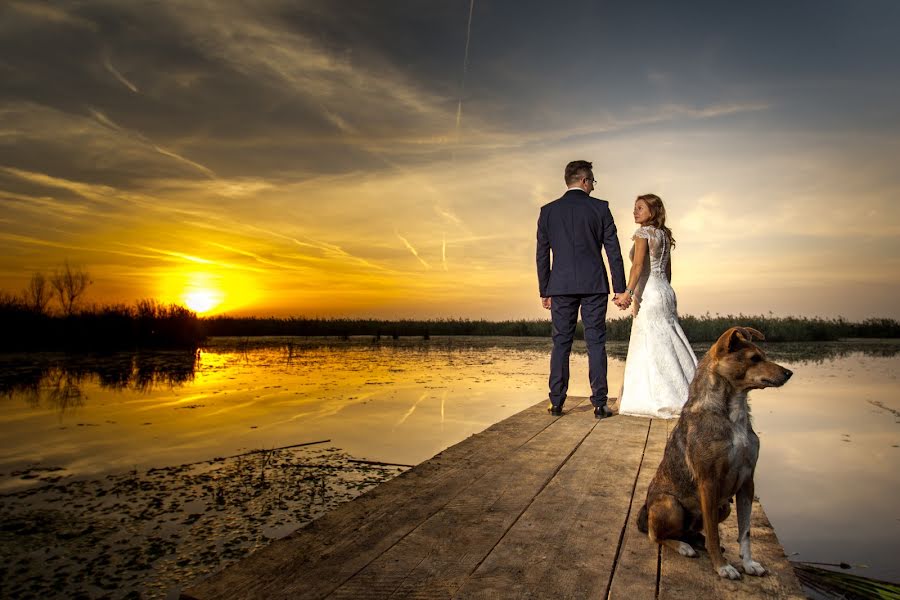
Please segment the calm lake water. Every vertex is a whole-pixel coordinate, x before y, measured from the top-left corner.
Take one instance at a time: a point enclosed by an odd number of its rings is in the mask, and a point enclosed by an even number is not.
[[[241,556],[440,451],[545,398],[550,341],[545,338],[454,338],[415,340],[313,341],[295,338],[216,339],[200,352],[163,352],[74,357],[54,354],[0,355],[0,596],[71,597],[80,593],[118,597],[174,597],[179,586]],[[783,389],[753,391],[750,402],[762,445],[757,474],[757,492],[788,554],[795,560],[830,563],[849,562],[860,575],[900,582],[900,381],[900,342],[877,342],[767,345],[771,355],[796,374]],[[578,343],[572,358],[570,395],[588,396],[587,359]],[[622,383],[626,343],[612,343],[609,385],[614,396]]]

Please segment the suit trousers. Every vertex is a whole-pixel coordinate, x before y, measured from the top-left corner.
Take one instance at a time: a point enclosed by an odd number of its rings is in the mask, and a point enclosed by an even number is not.
[[[591,402],[595,407],[606,403],[608,391],[607,373],[606,332],[606,320],[608,294],[588,294],[552,296],[551,311],[553,348],[551,354],[549,383],[551,404],[562,407],[566,399],[569,380],[569,360],[577,322],[579,307],[584,327],[584,335],[588,353],[590,386],[592,391]]]

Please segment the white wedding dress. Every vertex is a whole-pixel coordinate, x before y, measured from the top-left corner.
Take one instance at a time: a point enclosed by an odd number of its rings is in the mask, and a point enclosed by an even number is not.
[[[697,365],[697,359],[678,321],[675,294],[666,274],[670,256],[670,242],[663,231],[651,226],[642,226],[635,233],[632,239],[640,237],[648,240],[649,250],[640,280],[636,286],[632,307],[634,316],[626,361],[623,386],[620,396],[619,414],[664,418],[677,417],[688,396],[688,389]],[[630,256],[634,260],[634,246]]]

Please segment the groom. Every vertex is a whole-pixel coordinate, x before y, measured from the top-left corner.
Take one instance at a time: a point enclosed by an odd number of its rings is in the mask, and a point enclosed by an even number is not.
[[[580,306],[589,360],[589,376],[595,417],[604,418],[613,414],[607,406],[606,318],[609,284],[606,269],[601,253],[601,245],[605,250],[610,265],[615,302],[624,310],[630,303],[630,296],[626,293],[626,281],[616,227],[607,202],[590,196],[595,187],[591,162],[587,161],[572,161],[566,167],[564,176],[568,189],[562,197],[542,207],[538,221],[536,258],[540,293],[543,307],[551,310],[553,346],[550,363],[549,394],[551,404],[547,411],[560,417],[567,393],[569,377],[569,359]]]

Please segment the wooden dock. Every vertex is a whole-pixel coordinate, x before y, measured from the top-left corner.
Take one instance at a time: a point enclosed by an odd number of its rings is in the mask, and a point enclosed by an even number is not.
[[[803,599],[799,584],[759,503],[755,502],[751,530],[755,558],[769,570],[765,576],[732,581],[720,579],[713,571],[706,553],[693,560],[656,546],[635,528],[634,521],[662,455],[671,421],[621,416],[596,421],[585,398],[569,398],[562,417],[554,418],[545,411],[546,402],[539,403],[448,449],[429,460],[184,591],[182,599],[226,599],[529,598],[540,599],[743,599],[756,598]],[[738,566],[735,513],[721,527],[725,557]]]

